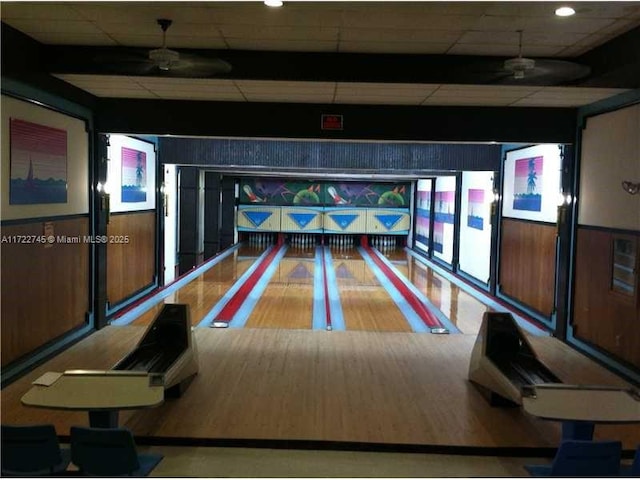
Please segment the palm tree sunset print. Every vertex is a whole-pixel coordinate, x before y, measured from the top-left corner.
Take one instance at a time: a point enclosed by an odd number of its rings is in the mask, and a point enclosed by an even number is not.
[[[513,209],[540,212],[542,203],[542,197],[540,185],[542,184],[543,162],[543,156],[527,158],[515,160],[514,192]]]
[[[122,203],[129,203],[146,202],[146,153],[138,150],[122,147]]]

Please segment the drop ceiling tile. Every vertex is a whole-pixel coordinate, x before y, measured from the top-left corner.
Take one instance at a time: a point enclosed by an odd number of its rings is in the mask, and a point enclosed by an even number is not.
[[[392,105],[420,105],[424,97],[405,97],[403,96],[399,97],[391,95],[385,96],[381,96],[359,95],[355,96],[345,95],[337,95],[334,99],[333,103],[338,104],[359,104]]]
[[[107,87],[114,86],[118,88],[140,88],[140,87],[134,78],[125,76],[105,75],[94,75],[72,74],[56,74],[55,77],[78,86],[84,86]]]
[[[538,32],[523,32],[523,51],[526,56],[529,46],[552,45],[567,46],[583,39],[588,35],[582,33],[560,32],[561,33]],[[519,46],[519,34],[515,31],[469,31],[462,35],[459,41],[460,44],[488,44],[495,45],[499,44],[515,46]]]
[[[477,55],[500,56],[507,56],[514,57],[518,55],[519,49],[517,45],[491,44],[463,44],[457,43],[446,53],[454,55]],[[527,46],[523,56],[532,57],[553,57],[561,55],[564,51],[565,47],[559,46],[543,46],[538,45],[534,46]]]
[[[68,2],[63,3],[57,2],[43,2],[35,4],[32,2],[5,2],[2,2],[1,12],[2,21],[6,23],[11,24],[8,20],[21,19],[39,19],[48,21],[51,20],[82,20],[83,18],[72,8]]]
[[[70,7],[82,17],[95,22],[116,23],[118,22],[140,27],[147,25],[156,25],[156,18],[168,18],[173,20],[174,24],[171,28],[182,23],[210,23],[210,11],[194,2],[127,2],[123,1],[103,2],[92,2],[78,1],[69,3]]]
[[[576,12],[576,16],[588,18],[621,18],[640,17],[640,5],[637,1],[633,2],[621,1],[607,1],[603,2],[580,2],[574,5]]]
[[[493,97],[487,98],[470,98],[455,96],[431,96],[423,101],[422,105],[426,106],[428,105],[433,106],[438,105],[447,106],[445,105],[472,106],[508,106],[513,100],[506,98]]]
[[[339,82],[336,89],[337,94],[352,95],[367,95],[376,96],[383,95],[406,96],[425,96],[437,89],[440,86],[436,84],[403,84],[363,83],[359,82],[355,83]]]
[[[85,89],[94,95],[100,97],[127,98],[134,98],[157,99],[158,97],[151,93],[145,90],[114,89],[100,88],[93,89]]]
[[[590,104],[592,102],[587,100],[565,99],[534,98],[524,98],[526,99],[521,99],[510,104],[509,106],[516,107],[578,107]]]
[[[438,15],[419,12],[421,11],[413,12],[398,9],[381,12],[371,8],[366,10],[362,9],[347,11],[344,16],[342,25],[346,28],[361,28],[365,26],[368,28],[387,28],[392,25],[397,28],[420,29],[430,28],[434,26],[441,30],[464,30],[473,28],[477,21],[477,17],[473,15]]]
[[[446,54],[453,44],[450,43],[411,42],[369,41],[344,41],[340,40],[338,51],[345,53],[390,53],[419,54]]]
[[[315,40],[330,41],[337,40],[338,36],[338,29],[327,27],[309,27],[287,26],[259,26],[237,25],[225,25],[218,27],[224,38],[232,39],[236,38],[268,40]]]
[[[335,82],[316,82],[312,81],[308,82],[304,81],[288,81],[266,80],[234,80],[234,83],[239,87],[251,89],[252,88],[285,88],[289,89],[304,88],[315,89],[319,88],[328,89],[333,89],[335,86]]]
[[[11,21],[10,25],[15,28],[22,31],[27,31],[31,33],[57,33],[80,34],[100,34],[104,33],[92,23],[88,21],[80,20],[51,20],[43,21],[39,19],[16,19]]]
[[[277,40],[255,39],[241,39],[227,38],[226,43],[230,49],[264,51],[280,51],[303,52],[335,52],[337,49],[337,40],[328,41],[308,40]]]
[[[33,33],[32,38],[41,43],[52,45],[76,45],[99,46],[115,46],[118,44],[114,40],[107,35],[101,33],[93,34],[81,34],[46,32],[34,34]]]
[[[597,19],[599,18],[580,18],[576,16],[569,18],[565,18],[551,15],[536,17],[498,16],[486,15],[479,19],[473,30],[482,31],[496,31],[515,32],[523,29],[525,36],[533,32],[574,33],[588,33],[606,27],[611,24],[614,20],[609,18]]]
[[[129,77],[135,82],[147,88],[174,88],[182,90],[189,90],[206,88],[225,89],[237,89],[237,88],[233,80],[219,79],[204,79],[182,78],[170,78],[148,77]]]
[[[330,94],[319,95],[278,93],[253,93],[249,94],[245,93],[246,101],[253,102],[267,102],[290,103],[332,103],[334,97]]]
[[[534,93],[540,90],[542,87],[530,86],[494,85],[443,85],[431,95],[433,96],[457,96],[473,98],[479,98],[483,97],[492,98],[500,97],[509,98],[520,98]]]
[[[179,49],[180,48],[195,48],[218,49],[228,49],[226,42],[218,36],[213,35],[210,37],[184,37],[174,36],[168,44],[169,48]],[[125,46],[151,48],[160,48],[161,42],[156,35],[119,34],[111,35],[118,45]]]
[[[389,41],[394,42],[414,42],[437,43],[454,43],[462,34],[463,30],[445,30],[423,29],[403,29],[383,28],[379,29],[363,28],[341,30],[340,41],[366,41],[385,42]]]
[[[188,91],[172,90],[170,91],[155,91],[153,92],[158,98],[170,100],[181,100],[204,101],[228,101],[241,102],[245,101],[244,97],[239,93],[227,92],[200,92]]]

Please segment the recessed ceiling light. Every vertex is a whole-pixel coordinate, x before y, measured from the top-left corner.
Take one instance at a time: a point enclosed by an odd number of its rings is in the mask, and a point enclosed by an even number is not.
[[[281,0],[265,0],[264,3],[266,5],[270,7],[279,7],[283,6],[283,1]]]
[[[568,6],[565,6],[558,8],[555,11],[555,15],[563,17],[570,16],[575,14],[575,10],[572,8]]]

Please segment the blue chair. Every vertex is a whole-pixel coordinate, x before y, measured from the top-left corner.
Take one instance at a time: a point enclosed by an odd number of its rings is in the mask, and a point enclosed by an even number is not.
[[[127,476],[142,477],[147,476],[164,457],[160,454],[138,454],[132,433],[127,428],[97,428],[72,426],[70,431],[71,447],[71,460],[78,468],[81,475],[90,476]]]
[[[547,465],[525,465],[525,469],[534,477],[614,477],[619,475],[622,446],[621,441],[600,441],[566,440],[561,443],[551,464]]]
[[[625,465],[620,467],[620,476],[627,477],[640,477],[640,446],[638,446],[632,463],[630,466]]]
[[[1,443],[2,447],[1,466],[2,476],[43,476],[60,474],[66,470],[70,462],[70,449],[61,449],[54,425],[46,424],[44,425],[1,425]]]

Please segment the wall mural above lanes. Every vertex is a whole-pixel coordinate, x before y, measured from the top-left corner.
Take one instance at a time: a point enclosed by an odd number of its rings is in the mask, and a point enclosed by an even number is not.
[[[338,182],[318,182],[288,181],[269,179],[247,179],[240,182],[240,204],[287,205],[309,206],[382,207],[407,207],[409,203],[410,183]]]

